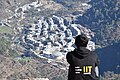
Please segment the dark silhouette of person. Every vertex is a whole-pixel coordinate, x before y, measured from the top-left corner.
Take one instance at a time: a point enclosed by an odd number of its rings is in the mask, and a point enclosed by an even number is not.
[[[89,40],[85,35],[78,35],[75,40],[75,44],[77,48],[73,51],[67,53],[66,58],[68,63],[70,64],[68,74],[68,80],[99,80],[98,77],[98,73],[97,75],[95,68],[96,70],[96,66],[97,68],[99,64],[99,60],[95,52],[93,51],[91,51],[86,48]]]

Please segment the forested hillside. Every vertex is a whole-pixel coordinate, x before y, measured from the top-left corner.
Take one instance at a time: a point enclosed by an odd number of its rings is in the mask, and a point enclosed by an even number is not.
[[[88,3],[92,5],[92,8],[91,8],[87,11],[86,12],[83,16],[78,17],[76,21],[75,22],[79,24],[81,24],[88,27],[95,32],[96,36],[95,34],[95,39],[96,43],[102,45],[100,46],[105,46],[113,44],[115,42],[119,42],[120,40],[120,0],[90,0],[92,1]]]

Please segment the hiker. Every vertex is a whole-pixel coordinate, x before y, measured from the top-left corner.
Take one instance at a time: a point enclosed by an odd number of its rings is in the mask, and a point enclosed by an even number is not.
[[[73,51],[67,53],[66,58],[68,63],[70,64],[68,74],[68,80],[98,80],[98,71],[95,71],[98,69],[99,61],[97,56],[95,52],[91,51],[86,48],[89,40],[88,39],[85,35],[78,35],[75,40],[75,44],[77,48]]]

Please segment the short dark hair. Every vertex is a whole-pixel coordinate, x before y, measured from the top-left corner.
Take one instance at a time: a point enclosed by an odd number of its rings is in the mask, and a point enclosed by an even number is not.
[[[78,47],[76,48],[83,47],[87,47],[88,41],[88,39],[86,35],[79,35],[77,37],[76,35],[75,41],[75,45]]]

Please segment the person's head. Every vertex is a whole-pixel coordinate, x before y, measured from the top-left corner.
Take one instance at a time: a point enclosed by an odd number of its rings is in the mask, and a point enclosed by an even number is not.
[[[83,35],[80,35],[76,36],[75,41],[75,45],[78,47],[76,48],[83,47],[87,47],[88,41],[88,40],[87,36]]]

